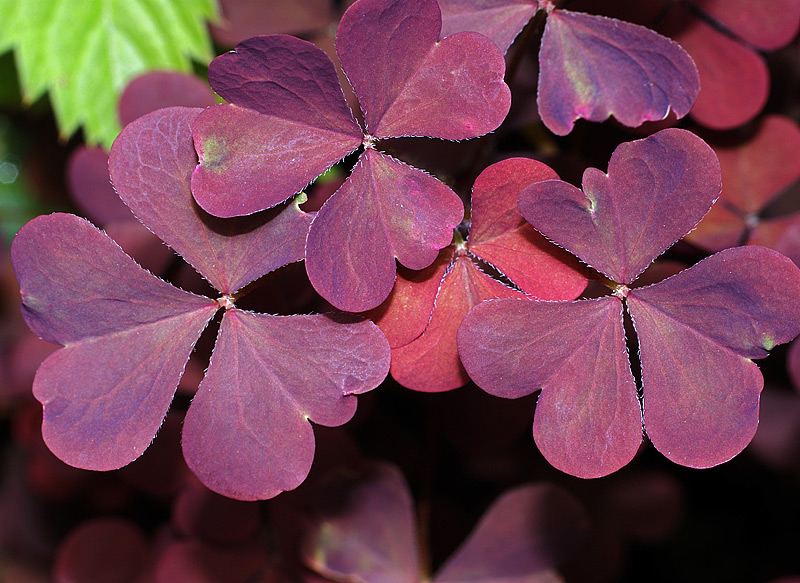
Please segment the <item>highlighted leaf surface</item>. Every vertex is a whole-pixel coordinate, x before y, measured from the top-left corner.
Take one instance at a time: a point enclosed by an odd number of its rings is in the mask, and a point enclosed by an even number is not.
[[[471,33],[454,35],[438,42],[441,26],[441,13],[435,0],[400,0],[390,3],[383,0],[361,0],[349,9],[342,18],[337,33],[336,47],[338,56],[359,100],[366,124],[366,132],[376,137],[425,136],[456,140],[476,137],[496,129],[504,119],[510,107],[510,91],[503,81],[505,63],[496,46],[485,37]],[[378,58],[365,58],[371,54]]]
[[[37,218],[22,229],[12,245],[12,259],[23,298],[23,314],[32,330],[49,341],[66,346],[52,354],[40,367],[34,383],[34,395],[44,406],[43,434],[50,449],[65,462],[87,469],[114,470],[134,460],[147,448],[165,416],[192,347],[218,307],[215,301],[181,291],[140,268],[109,238],[85,220],[72,215],[56,214]]]
[[[442,38],[461,31],[473,31],[481,33],[493,40],[498,47],[505,53],[516,37],[536,12],[538,8],[538,2],[534,0],[438,0],[442,11]]]
[[[540,71],[538,90],[539,113],[547,128],[559,135],[566,135],[572,130],[574,121],[579,118],[600,122],[612,115],[623,125],[635,127],[646,121],[665,119],[671,110],[680,118],[689,112],[700,90],[697,69],[689,56],[677,43],[644,27],[605,17],[554,9],[548,16],[539,55]]]
[[[720,169],[716,156],[709,146],[688,131],[668,128],[642,140],[621,144],[615,151],[609,163],[608,174],[591,167],[583,173],[583,192],[566,182],[546,181],[533,184],[522,192],[519,203],[520,213],[540,232],[616,282],[629,284],[657,257],[693,227],[706,213],[720,193]]]
[[[189,467],[214,491],[239,499],[265,499],[297,487],[308,474],[314,454],[314,438],[310,421],[328,426],[338,426],[348,421],[356,411],[355,395],[375,388],[387,375],[390,356],[387,341],[372,323],[352,318],[343,321],[320,315],[272,316],[231,309],[225,313],[208,372],[188,412],[184,424],[183,449]]]
[[[231,294],[250,282],[279,267],[302,259],[306,234],[312,218],[294,204],[248,217],[226,220],[210,216],[194,206],[189,181],[197,161],[191,135],[192,123],[203,109],[169,108],[157,111],[140,118],[128,125],[111,150],[109,166],[113,183],[120,197],[150,229],[190,263],[220,292]]]
[[[756,245],[723,251],[660,283],[632,291],[628,297],[628,304],[639,338],[642,369],[645,424],[653,445],[673,461],[695,467],[709,467],[726,461],[741,451],[754,435],[758,421],[758,402],[763,380],[757,366],[750,359],[765,357],[774,346],[790,341],[800,332],[800,312],[795,295],[800,287],[800,273],[790,260],[771,250]]]
[[[376,307],[389,295],[395,280],[395,259],[410,269],[423,269],[433,262],[441,249],[451,241],[453,229],[463,218],[463,204],[454,192],[433,177],[369,148],[362,156],[349,179],[323,206],[313,221],[306,244],[306,267],[311,281],[317,291],[337,308],[348,311],[362,311]]]
[[[636,394],[636,386],[629,366],[622,323],[622,306],[618,299],[609,297],[596,300],[569,302],[535,302],[515,300],[492,300],[478,305],[464,318],[458,334],[459,355],[469,375],[479,386],[491,394],[507,398],[519,398],[542,388],[535,415],[533,432],[538,447],[551,464],[562,471],[581,477],[599,477],[620,469],[633,458],[641,441],[641,413]]]

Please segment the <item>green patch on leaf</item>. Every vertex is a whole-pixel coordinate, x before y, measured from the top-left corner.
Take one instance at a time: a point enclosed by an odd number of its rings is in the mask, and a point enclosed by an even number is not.
[[[101,144],[109,148],[120,129],[116,109],[120,93],[131,79],[151,69],[192,71],[192,59],[207,63],[213,55],[205,21],[217,18],[217,3],[213,0],[30,0],[0,0],[0,52],[14,48],[24,100],[29,105],[48,92],[63,137],[68,137],[83,125],[87,142]]]

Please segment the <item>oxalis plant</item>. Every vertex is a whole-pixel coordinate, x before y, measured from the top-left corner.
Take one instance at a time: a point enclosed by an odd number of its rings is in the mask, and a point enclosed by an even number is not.
[[[254,36],[212,61],[207,75],[212,88],[225,102],[205,108],[170,107],[147,114],[126,126],[109,151],[110,179],[118,195],[144,225],[186,261],[217,291],[209,295],[193,294],[144,270],[107,235],[83,218],[61,212],[36,218],[20,230],[10,250],[26,321],[35,334],[62,347],[42,363],[32,389],[44,409],[42,432],[50,451],[71,466],[94,470],[116,470],[143,455],[164,420],[194,346],[212,319],[219,327],[205,375],[186,413],[182,431],[183,456],[192,472],[211,490],[239,500],[263,500],[300,486],[311,469],[315,447],[312,425],[339,426],[354,417],[357,395],[376,389],[389,374],[404,387],[421,392],[449,391],[473,381],[491,395],[513,399],[539,391],[532,436],[546,460],[562,472],[585,479],[607,476],[631,462],[645,434],[658,451],[677,464],[698,468],[716,466],[739,454],[756,432],[763,379],[754,361],[800,334],[800,271],[791,260],[766,247],[750,245],[723,250],[657,283],[638,284],[649,265],[697,225],[726,187],[715,151],[692,132],[672,126],[617,146],[605,169],[586,168],[580,188],[564,181],[543,161],[518,155],[493,162],[480,154],[470,197],[463,197],[440,178],[388,152],[397,138],[463,141],[493,133],[506,121],[514,96],[505,81],[507,62],[519,66],[514,40],[522,31],[544,26],[538,56],[537,113],[546,128],[560,137],[571,133],[578,119],[633,126],[687,115],[702,86],[695,63],[677,43],[642,26],[561,8],[549,1],[357,0],[340,17],[335,50],[343,76],[325,53],[308,41],[285,35]],[[237,306],[270,272],[303,260],[309,282],[332,308],[323,314],[270,315]],[[333,166],[347,176],[316,213],[303,211],[307,186]],[[366,577],[356,565],[334,566],[316,557],[320,571],[333,578]],[[464,566],[447,568],[438,581],[450,581]],[[396,470],[383,468],[377,473],[396,485]]]

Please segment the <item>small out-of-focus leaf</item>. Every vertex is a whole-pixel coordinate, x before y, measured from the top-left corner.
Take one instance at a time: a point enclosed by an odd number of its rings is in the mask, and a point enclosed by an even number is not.
[[[54,583],[92,582],[97,583],[144,583],[148,580],[147,567],[150,553],[145,535],[134,523],[119,518],[96,518],[82,524],[71,532],[60,545],[53,569]]]
[[[220,292],[230,294],[266,273],[302,258],[306,233],[312,217],[299,209],[296,203],[260,214],[229,220],[215,218],[195,208],[189,184],[196,161],[190,126],[202,109],[176,107],[159,110],[138,119],[127,126],[111,150],[109,163],[112,181],[120,197],[149,228],[192,265]]]
[[[108,154],[102,146],[77,148],[68,160],[67,171],[67,180],[71,196],[78,209],[86,216],[101,226],[107,223],[134,219],[130,209],[122,202],[112,186],[108,170]]]
[[[505,53],[516,37],[536,12],[538,8],[538,0],[438,0],[442,13],[442,28],[441,37],[445,37],[458,32],[467,31],[474,31],[483,34],[493,40],[500,50]]]
[[[506,492],[492,504],[468,538],[438,571],[433,583],[493,582],[500,581],[507,583],[555,583],[563,580],[552,570],[573,553],[584,540],[588,530],[589,519],[578,500],[564,490],[548,484],[522,486]]]
[[[748,0],[692,0],[692,4],[730,31],[761,50],[774,50],[786,45],[796,36],[800,27],[800,3],[795,0],[771,0],[767,2],[755,2]]]
[[[200,0],[196,2],[127,0],[86,0],[78,8],[72,0],[0,0],[0,50],[9,47],[14,49],[25,101],[30,104],[48,92],[62,135],[68,137],[83,125],[88,143],[100,143],[108,149],[119,131],[116,112],[119,95],[129,80],[147,70],[162,69],[190,71],[193,60],[207,62],[210,58],[210,41],[205,24],[216,17],[216,3],[211,0]]]
[[[337,33],[336,48],[338,56],[359,100],[364,116],[367,133],[376,137],[423,136],[457,140],[477,137],[497,128],[510,109],[510,91],[503,81],[505,63],[497,47],[484,36],[473,33],[458,34],[439,41],[441,26],[441,12],[435,0],[398,0],[389,4],[384,0],[361,0],[348,9],[342,18]],[[380,55],[380,58],[368,58],[367,55]]]
[[[216,99],[207,82],[192,74],[169,71],[154,71],[139,76],[130,81],[122,93],[118,105],[119,122],[124,126],[141,116],[161,108],[175,106],[194,107],[201,108],[208,107],[217,103]]]
[[[464,319],[458,332],[458,347],[461,360],[470,377],[483,389],[494,395],[507,398],[517,398],[542,389],[534,420],[534,437],[541,452],[554,467],[579,477],[599,477],[616,471],[632,460],[641,442],[641,414],[636,394],[636,386],[629,366],[622,322],[622,306],[617,298],[607,298],[574,302],[535,302],[516,300],[493,300],[481,303],[470,311]]]
[[[595,168],[586,169],[583,178],[583,191],[567,183],[553,180],[535,183],[524,190],[520,197],[519,208],[523,216],[540,232],[616,282],[629,284],[658,256],[694,226],[707,212],[720,193],[720,166],[712,149],[692,133],[679,129],[666,129],[642,140],[620,144],[612,155],[607,174]]]
[[[326,486],[317,505],[318,524],[308,535],[302,552],[304,560],[313,570],[336,581],[419,583],[420,573],[414,505],[408,486],[401,472],[392,465],[375,463],[370,466],[366,474],[357,477],[332,479]]]
[[[732,146],[721,145],[714,147],[721,165],[723,190],[719,201],[693,231],[685,236],[686,240],[713,252],[737,245],[749,234],[754,243],[765,245],[784,252],[766,241],[778,239],[779,234],[778,223],[771,219],[765,223],[757,222],[762,211],[800,177],[800,127],[791,119],[775,114],[763,118],[752,135],[745,141]]]
[[[244,545],[227,547],[207,544],[195,539],[172,541],[160,551],[153,568],[152,583],[285,583],[284,579],[280,578],[269,570],[270,562],[264,545],[259,542]]]
[[[690,54],[696,65],[700,76],[701,90],[691,111],[691,117],[700,124],[713,129],[722,130],[737,127],[753,119],[763,109],[768,96],[770,83],[768,70],[762,57],[746,46],[737,42],[696,17],[679,5],[675,5],[663,28],[669,33],[674,30],[673,38]]]
[[[210,29],[214,38],[221,45],[233,46],[244,40],[258,35],[279,34],[300,34],[320,29],[328,25],[334,16],[332,0],[220,0],[222,21]]]
[[[627,300],[639,340],[642,376],[645,425],[652,444],[671,460],[691,467],[710,467],[728,460],[740,452],[753,436],[758,422],[758,403],[763,381],[758,368],[751,359],[764,357],[775,346],[792,340],[800,331],[800,314],[796,294],[800,287],[800,272],[792,262],[774,251],[759,246],[748,246],[725,250],[658,284],[632,290]]]
[[[19,231],[12,246],[11,256],[23,299],[23,314],[30,328],[45,340],[66,346],[52,354],[40,367],[34,381],[34,395],[44,406],[43,434],[49,448],[63,461],[83,469],[117,469],[139,456],[150,443],[164,417],[194,343],[219,306],[215,301],[184,292],[151,275],[133,262],[115,243],[85,220],[72,215],[56,214],[36,218]]]
[[[600,122],[612,115],[623,125],[635,127],[646,121],[663,120],[672,110],[680,118],[688,113],[697,97],[700,86],[697,69],[688,54],[676,43],[645,27],[605,17],[556,9],[548,15],[539,55],[540,69],[538,92],[539,113],[547,128],[559,135],[566,135],[572,130],[574,121],[580,118]]]
[[[323,206],[313,221],[306,243],[306,267],[311,281],[317,291],[337,308],[347,311],[364,311],[378,306],[389,294],[394,283],[396,271],[395,258],[409,269],[423,269],[433,262],[441,249],[451,241],[453,229],[463,218],[463,203],[454,192],[433,177],[372,149],[367,149],[360,159],[350,178]]]
[[[188,465],[207,487],[221,494],[243,500],[266,499],[298,486],[308,474],[314,454],[313,432],[309,421],[328,426],[338,426],[348,421],[356,411],[355,395],[375,388],[387,375],[390,357],[388,342],[371,321],[339,320],[321,315],[273,316],[229,309],[224,316],[209,368],[186,416],[183,434],[183,450]]]

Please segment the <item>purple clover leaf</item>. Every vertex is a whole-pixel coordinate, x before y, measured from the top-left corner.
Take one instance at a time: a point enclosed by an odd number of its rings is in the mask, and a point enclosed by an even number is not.
[[[222,306],[224,313],[209,369],[185,418],[182,450],[189,466],[207,486],[219,493],[241,499],[264,499],[297,486],[309,471],[315,448],[310,421],[331,426],[343,424],[355,413],[355,395],[375,388],[388,373],[390,353],[387,341],[374,324],[358,318],[320,315],[274,316],[243,311],[234,305],[242,288],[267,273],[303,257],[304,239],[312,217],[298,209],[298,201],[252,216],[233,219],[213,218],[195,206],[190,190],[190,177],[197,163],[190,126],[202,110],[178,107],[159,110],[130,123],[116,140],[110,154],[111,177],[118,194],[143,223],[195,267],[222,295],[217,300],[191,294],[159,279],[137,265],[112,240],[84,219],[63,213],[39,217],[21,229],[11,248],[12,261],[21,289],[24,316],[34,333],[63,346],[41,365],[34,382],[34,395],[44,405],[43,434],[50,449],[63,461],[85,469],[108,470],[122,467],[142,454],[163,421],[191,351],[204,328]]]
[[[599,477],[615,471],[632,460],[641,440],[642,409],[645,429],[655,447],[674,462],[691,467],[710,467],[726,461],[742,451],[755,433],[763,379],[752,359],[765,357],[774,346],[792,340],[800,331],[800,270],[787,258],[765,247],[751,246],[723,251],[659,283],[632,290],[628,287],[655,258],[699,222],[720,193],[720,166],[711,148],[688,131],[668,128],[648,138],[619,146],[612,156],[607,174],[590,167],[584,174],[583,191],[556,179],[532,184],[520,194],[519,211],[541,233],[602,273],[615,293],[609,297],[571,302],[546,302],[506,299],[483,302],[466,315],[458,334],[459,355],[470,377],[489,393],[508,398],[520,397],[541,389],[533,426],[534,439],[545,457],[558,469],[579,477]],[[639,344],[643,401],[641,411],[626,352],[623,312],[625,306],[632,318]]]
[[[481,136],[499,127],[510,107],[510,91],[503,81],[505,66],[501,53],[488,38],[473,32],[455,34],[440,41],[441,15],[435,0],[359,0],[344,13],[337,31],[336,50],[344,70],[358,98],[366,126],[362,130],[347,107],[332,61],[311,43],[283,35],[255,37],[238,45],[235,51],[216,58],[208,69],[212,87],[230,103],[207,109],[192,126],[200,162],[192,178],[192,191],[199,205],[215,216],[228,217],[245,215],[275,206],[302,189],[314,178],[361,146],[365,147],[351,176],[318,212],[309,233],[305,257],[310,280],[319,293],[339,309],[359,312],[378,306],[390,292],[396,275],[395,259],[413,270],[431,265],[440,249],[450,244],[453,229],[463,218],[463,204],[457,195],[438,180],[377,150],[383,138],[414,136],[459,140]]]
[[[557,135],[569,134],[578,118],[600,123],[612,115],[623,125],[635,127],[646,121],[666,119],[671,110],[679,118],[687,114],[697,98],[700,88],[698,72],[690,56],[675,42],[645,27],[616,19],[555,8],[551,0],[440,0],[444,17],[443,29],[449,34],[460,31],[476,31],[487,35],[505,52],[519,33],[537,11],[544,10],[547,15],[539,53],[539,74],[537,102],[540,118],[547,128]]]

